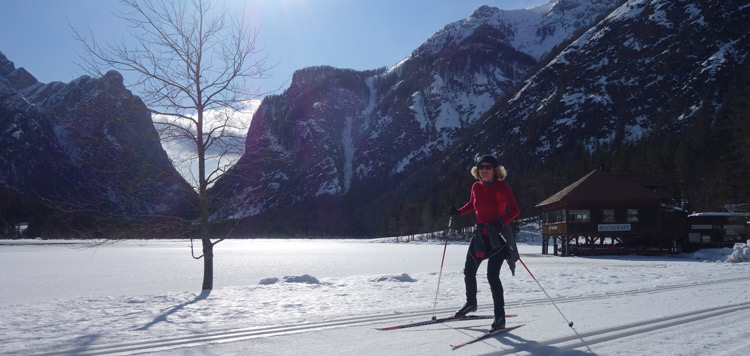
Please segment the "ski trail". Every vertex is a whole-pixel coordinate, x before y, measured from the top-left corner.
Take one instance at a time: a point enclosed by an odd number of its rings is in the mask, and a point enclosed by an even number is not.
[[[587,332],[580,335],[585,339],[585,344],[578,339],[578,336],[572,336],[548,340],[547,341],[535,342],[527,347],[520,347],[494,352],[487,353],[483,355],[499,356],[506,355],[515,354],[519,352],[529,352],[533,353],[534,349],[553,346],[559,344],[564,344],[555,348],[556,352],[560,352],[569,351],[591,345],[663,329],[682,325],[744,310],[750,307],[750,302],[740,303],[740,304],[716,307],[638,322]]]
[[[67,355],[104,355],[142,353],[215,343],[233,342],[251,339],[318,331],[337,328],[399,322],[406,319],[429,319],[433,314],[432,309],[413,313],[364,316],[318,322],[303,323],[292,326],[288,325],[254,328],[233,329],[188,336],[135,341],[126,343],[94,345],[45,353],[34,353],[40,356]],[[589,345],[603,342],[712,317],[746,309],[750,306],[750,302],[740,304],[717,307],[604,329],[580,334]],[[706,281],[699,281],[639,289],[578,296],[553,298],[556,303],[567,303],[664,292],[689,288],[742,281],[750,281],[750,276],[737,277]],[[533,343],[524,347],[498,351],[489,355],[505,355],[519,352],[532,351],[537,348],[561,344],[558,348],[573,349],[584,346],[576,335]],[[506,308],[551,304],[546,298],[506,303]],[[453,313],[455,308],[443,308],[436,311],[442,314]],[[492,305],[483,305],[478,309],[491,309]]]

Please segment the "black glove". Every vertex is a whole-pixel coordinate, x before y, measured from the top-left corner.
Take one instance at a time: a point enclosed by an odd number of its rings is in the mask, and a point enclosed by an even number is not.
[[[493,226],[494,230],[498,233],[502,233],[505,225],[504,224],[501,218],[499,218],[493,221]]]
[[[449,208],[449,213],[448,211],[449,216],[459,216],[460,214],[457,208],[453,205],[452,204]]]

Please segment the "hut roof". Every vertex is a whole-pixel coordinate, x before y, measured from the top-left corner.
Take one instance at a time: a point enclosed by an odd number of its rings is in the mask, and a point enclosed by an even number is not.
[[[536,205],[538,207],[546,206],[558,202],[610,202],[614,201],[618,202],[659,200],[663,197],[658,193],[643,187],[628,179],[616,176],[598,169],[589,173],[577,181],[573,183]]]

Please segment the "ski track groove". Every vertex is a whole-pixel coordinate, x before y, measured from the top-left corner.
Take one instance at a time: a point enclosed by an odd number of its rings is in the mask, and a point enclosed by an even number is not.
[[[716,307],[638,322],[587,332],[579,335],[585,340],[581,342],[578,335],[558,338],[540,342],[534,342],[530,344],[505,350],[487,353],[482,355],[493,356],[499,356],[519,353],[520,352],[532,352],[536,349],[544,347],[550,347],[557,344],[564,344],[571,341],[575,341],[574,343],[555,348],[555,353],[563,352],[585,347],[589,345],[610,341],[635,335],[681,325],[692,322],[699,321],[747,309],[750,305],[750,301],[738,304]]]
[[[115,344],[95,345],[45,353],[39,353],[38,356],[74,355],[106,355],[164,350],[180,346],[192,346],[216,342],[227,342],[329,329],[346,326],[363,325],[386,322],[396,323],[404,319],[433,316],[432,310],[408,313],[384,315],[362,316],[318,322],[305,323],[294,326],[285,325],[254,328],[233,329],[203,334]],[[714,308],[615,327],[581,334],[584,338],[594,336],[605,335],[595,339],[585,341],[590,345],[676,325],[686,322],[703,319],[747,308],[750,302]],[[638,289],[568,297],[553,298],[556,303],[562,303],[603,299],[612,297],[656,293],[686,288],[750,280],[750,276],[705,281],[700,281]],[[585,346],[577,335],[534,343],[531,349],[523,347],[491,353],[487,355],[505,355],[577,340],[578,342],[564,347],[560,352]],[[507,307],[522,307],[550,303],[546,297],[505,303]],[[455,308],[443,308],[436,311],[438,313],[452,313]],[[479,305],[479,308],[492,308],[491,304]],[[693,318],[687,318],[687,314],[694,315],[701,314]],[[382,332],[398,332],[394,330]],[[605,336],[611,333],[616,333],[610,336]]]

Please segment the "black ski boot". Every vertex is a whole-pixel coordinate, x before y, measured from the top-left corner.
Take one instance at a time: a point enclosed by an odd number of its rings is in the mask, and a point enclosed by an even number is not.
[[[494,321],[491,326],[492,330],[496,330],[503,329],[506,327],[506,323],[504,315],[503,317],[497,318],[494,319]]]
[[[464,306],[455,313],[455,317],[457,318],[461,318],[465,317],[468,313],[477,311],[477,303],[475,303],[467,302]]]

